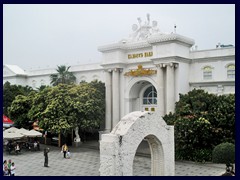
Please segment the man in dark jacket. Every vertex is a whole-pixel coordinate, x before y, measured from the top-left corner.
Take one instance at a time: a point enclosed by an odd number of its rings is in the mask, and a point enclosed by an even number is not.
[[[44,163],[44,167],[49,167],[48,164],[48,156],[49,148],[44,148],[44,155],[45,159]]]

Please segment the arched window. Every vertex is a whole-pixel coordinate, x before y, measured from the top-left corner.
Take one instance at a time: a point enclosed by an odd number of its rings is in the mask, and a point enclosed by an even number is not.
[[[203,79],[206,80],[212,79],[212,67],[208,66],[205,66],[203,69]]]
[[[231,64],[227,66],[227,78],[230,79],[234,79],[235,77],[235,64]]]
[[[143,105],[152,105],[152,104],[156,105],[157,103],[157,94],[156,90],[154,86],[151,86],[147,88],[143,94]]]

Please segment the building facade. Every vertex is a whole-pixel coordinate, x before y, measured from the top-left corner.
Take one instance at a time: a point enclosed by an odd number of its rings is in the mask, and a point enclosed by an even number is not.
[[[194,43],[193,39],[180,35],[175,32],[167,34],[161,33],[157,27],[157,21],[150,23],[149,19],[142,25],[141,23],[132,25],[133,31],[127,39],[123,39],[116,43],[100,46],[97,51],[102,52],[102,62],[98,64],[91,64],[71,66],[70,70],[77,78],[77,84],[83,80],[89,82],[96,79],[105,82],[106,90],[106,108],[105,131],[108,132],[113,128],[124,115],[134,111],[152,111],[159,112],[162,116],[170,112],[174,112],[175,102],[179,100],[179,93],[184,94],[193,89],[203,89],[211,93],[218,94],[224,94],[235,93],[235,47],[231,46],[224,47],[219,46],[213,49],[203,50],[192,50]],[[28,85],[37,88],[43,85],[50,85],[50,74],[56,73],[56,69],[47,69],[27,71],[23,71],[21,68],[14,65],[3,65],[3,83],[8,81],[12,84]]]

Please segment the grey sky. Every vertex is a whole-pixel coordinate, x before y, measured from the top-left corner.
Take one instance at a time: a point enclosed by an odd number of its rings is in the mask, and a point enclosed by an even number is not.
[[[177,33],[194,39],[198,49],[210,49],[215,48],[217,43],[228,44],[235,45],[235,5],[224,4],[220,5],[212,5],[208,4],[204,5],[191,5],[153,4],[101,5],[67,4],[59,5],[27,5],[21,4],[17,5],[5,4],[3,7],[3,64],[17,65],[26,70],[51,67],[55,68],[59,65],[70,65],[101,62],[101,53],[97,51],[98,46],[104,45],[120,41],[123,37],[128,37],[132,30],[132,24],[137,24],[137,18],[140,17],[144,22],[146,19],[146,13],[150,14],[151,21],[154,20],[158,21],[158,26],[162,32],[172,32],[175,23],[177,26]]]

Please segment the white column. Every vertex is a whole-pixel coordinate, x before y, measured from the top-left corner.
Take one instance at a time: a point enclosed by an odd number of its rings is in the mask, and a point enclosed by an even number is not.
[[[120,98],[120,102],[119,100],[120,106],[120,117],[119,117],[120,119],[124,116],[125,110],[124,111],[125,106],[124,101],[125,103],[124,94],[124,88],[122,88],[124,85],[124,78],[123,71],[122,67],[119,71],[119,74],[120,78],[119,76],[120,82],[119,82]]]
[[[111,70],[106,70],[108,71],[105,71],[105,85],[106,89],[105,87],[106,98],[105,96],[106,107],[105,122],[105,132],[108,133],[111,131],[112,121],[112,77]]]
[[[164,88],[164,79],[163,74],[164,76],[163,71],[163,64],[159,64],[158,66],[157,64],[157,87],[158,85],[157,90],[157,111],[161,114],[159,115],[164,116],[165,114],[165,110],[164,105],[165,105]]]
[[[113,105],[112,116],[113,123],[112,124],[112,129],[114,128],[119,121],[120,119],[120,92],[119,87],[120,89],[119,84],[119,70],[120,69],[116,68],[113,70],[112,81],[112,86],[113,84],[112,89],[112,98],[113,102],[112,100]]]
[[[173,63],[171,63],[167,65],[167,80],[166,85],[167,83],[166,93],[167,97],[166,101],[167,107],[166,112],[167,114],[171,112],[175,113],[174,112],[175,106],[175,95],[174,78],[174,67]]]

